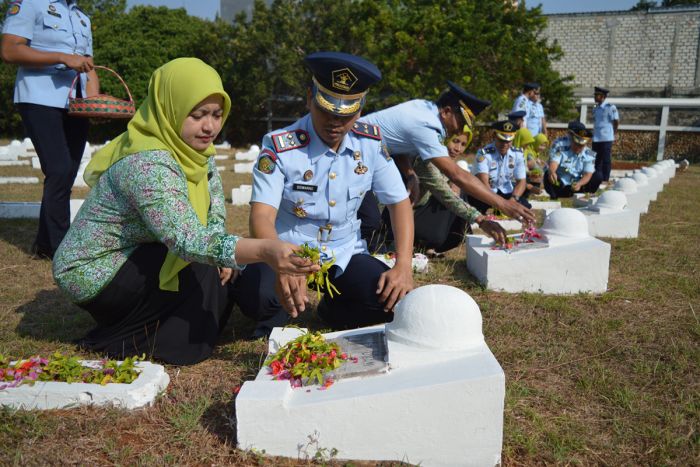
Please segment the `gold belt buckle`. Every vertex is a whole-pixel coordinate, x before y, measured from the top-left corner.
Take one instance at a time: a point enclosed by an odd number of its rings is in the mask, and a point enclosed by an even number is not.
[[[331,234],[333,226],[329,223],[324,226],[320,226],[319,229],[317,239],[320,242],[326,242],[330,241]],[[324,235],[324,232],[328,233]]]

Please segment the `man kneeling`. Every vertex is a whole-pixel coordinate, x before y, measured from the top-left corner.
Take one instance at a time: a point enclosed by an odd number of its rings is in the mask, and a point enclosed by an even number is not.
[[[572,197],[576,192],[595,193],[601,182],[601,178],[595,170],[595,154],[590,148],[586,147],[592,136],[591,130],[587,129],[584,124],[578,121],[573,121],[568,124],[568,134],[555,140],[550,151],[548,174],[545,178],[545,189],[552,199],[563,197]]]

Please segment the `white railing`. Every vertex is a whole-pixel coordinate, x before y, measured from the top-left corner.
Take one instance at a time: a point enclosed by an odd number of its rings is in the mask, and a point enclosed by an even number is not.
[[[619,107],[637,107],[662,108],[660,125],[632,125],[621,123],[618,130],[654,131],[659,133],[658,141],[657,160],[662,160],[666,141],[666,132],[700,132],[700,127],[674,126],[668,125],[669,110],[672,108],[679,108],[700,109],[700,98],[608,98],[607,102],[614,104]],[[583,123],[587,125],[586,119],[588,107],[595,104],[593,98],[588,97],[579,99],[578,105],[581,107],[579,120]],[[548,128],[567,128],[567,123],[547,123]]]

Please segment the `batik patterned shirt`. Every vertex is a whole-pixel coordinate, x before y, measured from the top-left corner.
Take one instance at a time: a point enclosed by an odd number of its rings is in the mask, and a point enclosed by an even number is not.
[[[208,177],[210,204],[206,226],[201,223],[189,200],[186,176],[180,167],[166,150],[155,150],[136,153],[117,162],[104,172],[86,199],[54,257],[53,269],[54,277],[60,288],[79,304],[93,299],[106,286],[137,247],[147,243],[163,243],[173,253],[187,261],[240,269],[234,257],[238,237],[225,232],[225,207],[221,180],[212,157],[209,162]]]

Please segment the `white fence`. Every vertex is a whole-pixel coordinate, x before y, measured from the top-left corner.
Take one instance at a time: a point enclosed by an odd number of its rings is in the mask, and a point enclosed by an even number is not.
[[[657,160],[662,160],[666,141],[666,136],[667,132],[689,132],[700,133],[700,127],[676,126],[668,126],[669,114],[670,109],[678,109],[682,108],[693,109],[700,109],[700,99],[696,98],[608,98],[607,101],[619,107],[652,108],[661,108],[661,119],[659,125],[633,125],[625,124],[622,120],[618,130],[625,130],[654,131],[659,133],[658,141]],[[588,125],[586,119],[588,107],[595,104],[593,98],[581,98],[579,104],[581,108],[579,120]],[[548,123],[548,128],[567,128],[567,123]]]

